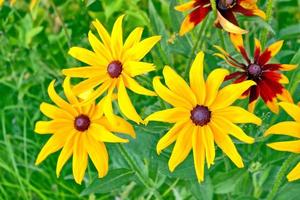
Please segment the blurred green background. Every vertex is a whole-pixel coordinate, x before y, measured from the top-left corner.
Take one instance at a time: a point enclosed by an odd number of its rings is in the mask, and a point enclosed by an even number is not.
[[[78,46],[90,48],[86,37],[93,19],[98,18],[110,31],[117,16],[126,13],[124,31],[126,36],[136,25],[145,27],[144,37],[161,34],[163,39],[144,60],[155,63],[157,71],[144,76],[138,77],[138,81],[148,88],[152,88],[152,78],[156,75],[161,75],[162,67],[167,64],[175,68],[177,72],[183,75],[186,68],[199,50],[206,52],[205,74],[217,67],[225,67],[231,70],[224,62],[213,56],[214,51],[213,44],[221,45],[217,29],[213,27],[213,14],[209,15],[200,43],[195,46],[201,24],[185,37],[179,37],[178,32],[183,15],[174,10],[174,6],[185,1],[167,0],[69,0],[65,1],[55,0],[41,0],[33,10],[29,11],[29,1],[18,1],[11,7],[7,1],[0,9],[0,157],[0,199],[155,199],[159,196],[163,199],[197,199],[201,200],[222,199],[252,200],[266,198],[273,185],[278,171],[284,161],[288,157],[288,153],[276,152],[266,147],[267,142],[283,139],[286,137],[263,138],[262,134],[271,125],[277,122],[289,119],[283,111],[277,116],[270,112],[262,102],[258,103],[256,114],[262,118],[264,122],[262,126],[244,125],[243,129],[250,135],[256,138],[256,144],[248,145],[235,141],[245,163],[245,169],[238,169],[218,149],[215,165],[206,171],[205,183],[199,184],[196,179],[193,163],[191,156],[172,173],[168,172],[167,163],[172,147],[157,156],[155,149],[158,140],[171,126],[161,123],[150,123],[147,127],[135,125],[137,139],[124,146],[139,170],[129,165],[115,144],[107,144],[110,156],[110,172],[104,179],[98,179],[95,168],[90,164],[82,185],[78,185],[72,180],[71,159],[64,168],[60,179],[54,174],[58,153],[53,154],[39,166],[34,165],[36,157],[48,137],[35,134],[33,131],[35,122],[45,118],[39,111],[39,104],[44,101],[50,102],[46,90],[51,80],[56,79],[60,85],[63,79],[60,69],[82,65],[66,54],[71,46]],[[300,4],[299,0],[276,0],[273,5],[273,16],[269,24],[256,17],[238,17],[240,24],[250,32],[245,38],[247,49],[252,51],[255,37],[260,38],[262,31],[268,30],[267,44],[282,39],[286,40],[282,50],[273,60],[277,62],[300,64]],[[163,108],[157,97],[146,97],[130,94],[132,101],[142,117]],[[300,198],[300,181],[290,183],[284,178],[276,198],[282,200],[295,200]],[[299,69],[285,73],[290,79],[290,83],[287,87],[291,91],[296,102],[300,101]],[[229,41],[227,34],[223,32],[227,50],[238,57]],[[257,2],[262,11],[266,9],[266,0]],[[290,163],[289,170],[300,160],[300,156]],[[246,107],[247,101],[240,101],[236,104]],[[146,184],[142,182],[140,176],[146,180]],[[57,91],[62,91],[59,85]]]

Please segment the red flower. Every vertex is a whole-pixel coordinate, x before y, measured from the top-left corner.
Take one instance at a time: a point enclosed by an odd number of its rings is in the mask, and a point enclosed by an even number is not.
[[[230,65],[235,67],[240,70],[229,75],[225,78],[225,82],[227,80],[234,79],[234,83],[238,83],[247,80],[251,80],[255,81],[258,85],[253,86],[243,94],[243,97],[249,97],[249,109],[252,113],[254,110],[255,104],[259,96],[260,96],[269,108],[269,109],[277,114],[279,109],[277,103],[277,99],[282,101],[293,102],[293,100],[290,94],[284,87],[282,84],[287,84],[289,81],[287,77],[279,71],[287,71],[292,70],[297,67],[297,65],[268,63],[280,50],[283,44],[283,41],[278,41],[270,45],[266,50],[262,52],[260,42],[255,38],[255,48],[253,62],[249,57],[245,49],[243,44],[243,40],[241,36],[232,34],[231,38],[236,48],[245,60],[244,63],[238,61],[228,54],[225,50],[218,46],[214,46],[222,53],[216,53],[215,55],[222,58]]]
[[[222,28],[226,31],[232,33],[239,34],[243,34],[248,32],[240,28],[235,17],[234,12],[240,13],[246,16],[258,16],[264,19],[266,17],[264,12],[258,8],[256,4],[256,0],[216,0],[216,6],[218,15],[215,23],[217,27]],[[176,10],[183,12],[183,11],[192,10],[192,11],[184,20],[181,26],[180,35],[183,35],[188,32],[192,29],[204,19],[212,9],[211,7],[210,0],[193,0],[188,2],[181,5],[175,7]]]

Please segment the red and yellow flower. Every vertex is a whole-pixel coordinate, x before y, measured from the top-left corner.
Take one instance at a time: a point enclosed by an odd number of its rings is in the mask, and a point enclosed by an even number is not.
[[[216,26],[223,29],[228,32],[238,34],[243,34],[248,32],[240,28],[236,19],[234,13],[240,13],[246,16],[258,16],[264,19],[266,18],[265,13],[256,6],[256,0],[216,0],[217,18],[215,22]],[[208,14],[212,9],[211,5],[210,0],[193,0],[188,2],[181,5],[175,7],[175,9],[182,12],[192,10],[192,11],[184,20],[181,26],[180,35],[183,35],[188,32],[201,22]]]
[[[240,70],[235,72],[227,76],[225,80],[234,79],[234,82],[237,83],[242,82],[248,80],[252,80],[256,82],[256,85],[253,86],[243,94],[243,97],[249,97],[249,109],[252,113],[254,111],[255,105],[258,98],[261,97],[272,112],[278,113],[279,108],[277,103],[277,99],[282,101],[293,102],[293,100],[289,92],[284,88],[283,84],[290,83],[287,77],[280,72],[292,70],[297,67],[297,65],[287,64],[269,63],[272,57],[274,57],[280,50],[283,44],[283,41],[278,41],[272,44],[263,51],[262,52],[261,45],[259,40],[255,39],[255,47],[254,56],[253,60],[250,59],[246,51],[244,46],[242,37],[239,35],[230,35],[234,45],[245,61],[244,62],[240,62],[234,58],[222,48],[218,46],[214,46],[221,52],[214,54],[223,59],[230,65]]]

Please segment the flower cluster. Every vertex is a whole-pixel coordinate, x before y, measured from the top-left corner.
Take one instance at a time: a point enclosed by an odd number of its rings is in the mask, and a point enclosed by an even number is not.
[[[62,86],[66,100],[60,97],[54,89],[55,80],[50,83],[48,90],[50,98],[56,105],[42,103],[40,107],[41,112],[51,119],[50,121],[37,121],[35,129],[35,133],[52,135],[39,154],[35,164],[40,163],[53,153],[61,150],[57,163],[57,177],[68,159],[73,155],[72,169],[75,181],[80,184],[83,180],[89,156],[97,170],[100,178],[108,173],[108,154],[105,143],[127,143],[128,139],[120,137],[115,133],[122,133],[135,138],[135,132],[133,127],[129,122],[115,114],[112,102],[116,100],[120,111],[126,118],[138,124],[148,124],[151,120],[175,124],[159,141],[156,148],[158,154],[173,143],[175,143],[168,163],[170,171],[174,171],[176,167],[182,163],[192,150],[197,178],[199,182],[204,180],[205,162],[208,169],[214,164],[216,147],[220,148],[238,168],[245,167],[242,158],[232,140],[231,136],[245,143],[250,144],[254,143],[255,139],[249,136],[236,124],[244,124],[249,123],[261,126],[262,120],[253,113],[256,101],[261,97],[271,111],[278,113],[280,106],[294,118],[297,122],[284,122],[274,125],[266,131],[265,135],[276,134],[284,134],[295,137],[300,138],[300,108],[293,104],[292,96],[283,85],[288,83],[288,78],[280,72],[293,70],[297,65],[273,63],[269,61],[282,49],[283,41],[275,42],[263,51],[259,40],[255,39],[255,48],[252,60],[243,45],[243,39],[241,35],[247,32],[239,27],[233,13],[238,12],[248,16],[256,15],[265,18],[265,13],[256,7],[256,2],[252,0],[216,0],[217,16],[216,25],[231,33],[230,36],[234,46],[245,61],[240,61],[232,56],[220,46],[214,46],[219,52],[214,55],[224,59],[230,65],[239,70],[232,73],[225,69],[215,69],[204,79],[204,54],[201,50],[197,55],[189,70],[189,84],[169,66],[165,66],[163,70],[164,85],[161,81],[159,76],[153,78],[153,91],[143,87],[136,81],[135,77],[155,70],[154,64],[141,61],[145,56],[160,40],[162,36],[154,36],[142,40],[143,28],[139,27],[133,30],[124,42],[122,26],[124,15],[120,16],[115,22],[110,35],[99,20],[92,21],[100,39],[90,30],[88,37],[92,50],[85,49],[80,47],[72,47],[69,51],[70,55],[86,65],[82,67],[65,69],[61,72],[66,76]],[[194,0],[176,7],[180,11],[193,10],[183,21],[180,34],[183,35],[203,20],[212,8],[211,1],[203,0]],[[144,119],[139,115],[128,95],[127,89],[137,94],[149,96],[158,96],[172,107],[151,114]],[[271,143],[267,145],[274,149],[284,151],[299,152],[299,141]],[[233,105],[236,100],[241,98],[249,97],[248,111],[238,106]],[[287,176],[290,181],[300,178],[299,165]],[[85,79],[73,86],[70,82],[72,78]],[[233,79],[233,83],[223,86],[223,83]]]

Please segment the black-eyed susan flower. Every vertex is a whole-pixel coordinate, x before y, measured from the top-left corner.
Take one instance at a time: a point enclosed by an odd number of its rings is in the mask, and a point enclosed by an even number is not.
[[[92,23],[97,30],[102,41],[101,43],[92,32],[89,32],[88,37],[90,43],[94,51],[90,51],[86,49],[78,47],[74,47],[70,49],[69,54],[75,58],[87,64],[87,67],[74,68],[62,70],[64,74],[71,77],[88,78],[74,87],[74,92],[78,94],[87,90],[98,87],[90,96],[87,100],[92,101],[101,95],[106,91],[108,91],[107,95],[105,98],[104,113],[112,122],[112,98],[114,90],[117,89],[117,99],[121,112],[128,118],[138,123],[142,122],[141,118],[135,110],[127,93],[126,87],[136,93],[151,96],[155,96],[155,93],[141,86],[138,82],[134,80],[135,76],[144,74],[151,71],[155,70],[153,63],[139,62],[153,47],[161,38],[161,36],[154,36],[141,41],[143,29],[139,27],[132,31],[124,43],[123,42],[122,19],[123,21],[124,16],[120,16],[115,23],[111,35],[109,35],[103,25],[97,20]]]
[[[74,179],[79,185],[82,181],[88,164],[88,155],[97,169],[99,177],[102,177],[106,175],[108,171],[108,153],[104,142],[115,143],[121,143],[128,142],[128,140],[119,137],[112,133],[113,132],[125,133],[135,138],[135,133],[133,127],[127,122],[121,118],[116,116],[117,124],[112,125],[103,114],[103,101],[96,105],[93,101],[83,106],[76,106],[82,99],[75,96],[71,89],[69,78],[66,78],[63,85],[65,95],[68,101],[68,102],[61,98],[56,92],[54,86],[54,81],[51,82],[49,86],[48,91],[50,98],[57,106],[46,103],[42,103],[40,107],[41,112],[51,119],[50,121],[39,121],[36,123],[35,132],[39,134],[53,134],[44,146],[37,157],[36,164],[40,164],[44,160],[51,154],[61,149],[62,149],[57,162],[56,173],[58,177],[62,168],[71,156],[73,155],[73,159],[72,166]]]
[[[243,34],[248,32],[240,28],[236,19],[234,13],[240,13],[246,16],[258,16],[264,19],[266,18],[265,13],[256,6],[256,0],[216,0],[217,18],[215,22],[216,26],[223,29],[228,32],[238,34]],[[183,35],[188,32],[201,22],[209,13],[212,9],[210,2],[210,0],[193,0],[188,2],[181,5],[175,7],[175,9],[182,12],[192,10],[192,11],[184,20],[181,26],[180,35]]]
[[[259,97],[260,96],[269,108],[271,110],[276,113],[278,113],[279,107],[278,109],[277,99],[283,101],[294,102],[289,92],[284,88],[283,84],[287,84],[289,81],[287,77],[280,72],[292,70],[297,67],[297,65],[285,64],[269,63],[272,57],[274,57],[280,50],[283,44],[283,41],[278,41],[272,44],[263,51],[262,52],[261,45],[259,40],[255,39],[255,49],[254,53],[253,60],[250,59],[246,51],[244,46],[242,37],[237,35],[231,35],[232,40],[235,47],[245,60],[244,62],[240,62],[234,58],[222,48],[218,46],[214,46],[222,53],[217,53],[215,54],[223,59],[230,65],[240,70],[227,76],[225,79],[226,80],[234,79],[234,83],[242,82],[248,80],[252,80],[256,82],[256,85],[253,86],[243,94],[243,97],[249,97],[249,110],[253,113],[255,106],[256,102]]]
[[[297,138],[297,140],[281,142],[277,142],[268,144],[268,146],[272,148],[273,149],[280,151],[285,151],[295,153],[300,153],[300,139],[299,141],[300,135],[300,107],[297,105],[290,103],[286,102],[282,102],[278,104],[296,121],[291,121],[281,122],[272,126],[265,132],[265,136],[273,134],[285,135]],[[300,163],[298,163],[294,169],[287,175],[287,177],[289,181],[293,181],[299,179],[300,179]]]
[[[210,73],[205,83],[203,72],[203,65],[204,53],[200,51],[192,65],[190,72],[190,86],[172,69],[167,66],[164,68],[163,73],[167,87],[162,84],[159,77],[155,77],[153,81],[154,88],[158,96],[173,106],[174,108],[156,112],[147,117],[144,121],[158,121],[170,123],[176,123],[159,141],[157,145],[157,152],[158,154],[172,143],[176,141],[168,164],[171,172],[187,157],[191,150],[193,150],[194,163],[198,180],[203,182],[204,176],[204,165],[206,160],[208,168],[214,163],[215,155],[215,150],[214,141],[233,162],[236,166],[240,168],[244,166],[243,161],[229,135],[232,135],[238,139],[246,143],[253,143],[254,139],[246,135],[242,129],[234,123],[248,123],[261,124],[261,120],[253,114],[239,107],[231,106],[240,95],[250,87],[256,84],[250,80],[242,83],[229,85],[218,91],[224,79],[230,73],[224,69],[217,69]]]

